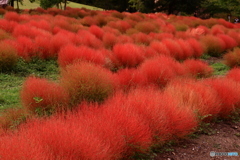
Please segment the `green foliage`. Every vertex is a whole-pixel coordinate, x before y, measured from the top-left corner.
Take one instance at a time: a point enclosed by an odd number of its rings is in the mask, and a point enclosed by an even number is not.
[[[129,2],[128,2],[130,7],[131,7],[137,10],[138,11],[143,11],[145,8],[144,4],[142,0],[129,0]]]
[[[224,12],[232,15],[239,16],[240,14],[240,8],[239,10],[240,1],[238,0],[204,0],[202,4],[202,8],[205,8],[205,13],[211,13],[209,14],[213,15],[217,13],[220,13]]]
[[[226,65],[222,63],[215,63],[211,65],[214,70],[214,73],[212,74],[217,75],[225,75],[230,68],[231,67],[229,67]]]
[[[45,9],[53,7],[53,6],[58,4],[62,2],[62,0],[50,0],[52,1],[48,0],[40,0],[40,6]]]
[[[30,75],[40,77],[56,80],[58,77],[59,72],[58,65],[56,61],[57,60],[43,60],[36,58],[34,59],[33,59],[29,62],[28,62],[23,59],[19,59],[17,65],[16,63],[16,67],[13,68],[12,72],[17,75],[25,77]]]

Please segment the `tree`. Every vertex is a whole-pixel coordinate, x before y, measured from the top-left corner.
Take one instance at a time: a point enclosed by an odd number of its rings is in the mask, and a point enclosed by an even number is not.
[[[213,15],[217,13],[225,13],[233,15],[238,16],[240,15],[240,10],[239,5],[240,7],[240,1],[238,0],[205,0],[203,4],[202,2],[202,8],[204,8],[204,11],[205,13],[209,13]]]

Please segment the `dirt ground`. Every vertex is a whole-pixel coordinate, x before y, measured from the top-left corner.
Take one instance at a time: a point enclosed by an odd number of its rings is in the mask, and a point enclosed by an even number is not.
[[[158,156],[154,159],[157,160],[240,160],[240,122],[227,121],[223,121],[221,122],[213,123],[209,124],[209,126],[208,130],[203,133],[199,134],[198,133],[196,137],[190,137],[186,139],[182,140],[180,140],[174,145],[168,148],[167,147],[168,151],[158,154]],[[211,151],[218,152],[238,152],[238,156],[215,156],[211,157],[210,154]]]

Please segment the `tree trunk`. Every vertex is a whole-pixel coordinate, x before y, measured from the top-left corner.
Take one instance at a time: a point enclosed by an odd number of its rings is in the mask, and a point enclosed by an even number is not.
[[[67,2],[67,0],[64,0],[64,10],[66,10]]]
[[[173,14],[175,6],[175,4],[176,0],[171,0],[173,1],[170,1],[168,8],[168,12],[169,16],[171,14]]]
[[[19,0],[17,0],[17,8],[19,11]]]
[[[11,7],[15,8],[14,7],[14,0],[11,0],[10,3]]]

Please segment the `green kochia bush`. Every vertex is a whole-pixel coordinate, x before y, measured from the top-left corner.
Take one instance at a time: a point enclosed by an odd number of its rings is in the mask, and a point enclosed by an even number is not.
[[[61,72],[61,78],[60,82],[62,86],[63,86],[70,96],[71,105],[75,105],[81,102],[81,101],[96,102],[100,102],[104,100],[106,98],[113,93],[114,89],[114,82],[112,73],[108,70],[94,64],[86,62],[78,62],[80,63],[75,63],[71,65],[69,65],[64,69]]]
[[[10,70],[16,65],[18,58],[16,50],[9,45],[3,42],[0,42],[0,72]]]

